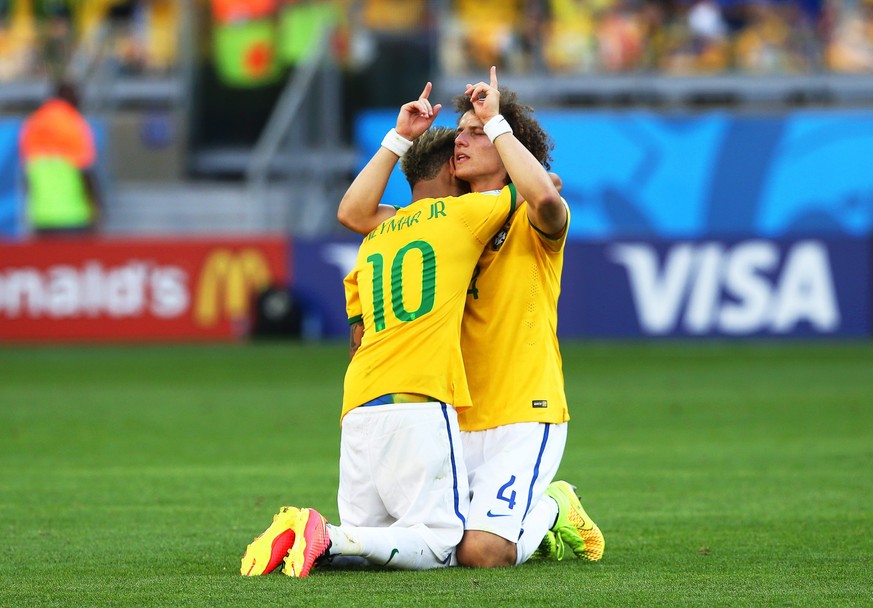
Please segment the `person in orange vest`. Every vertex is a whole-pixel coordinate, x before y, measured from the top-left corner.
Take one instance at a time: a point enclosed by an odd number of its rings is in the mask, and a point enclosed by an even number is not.
[[[97,157],[93,130],[78,109],[78,96],[75,86],[68,82],[61,82],[54,94],[26,119],[22,128],[19,143],[27,190],[27,214],[32,232],[37,235],[88,233],[95,231],[100,219],[100,200],[93,172]]]

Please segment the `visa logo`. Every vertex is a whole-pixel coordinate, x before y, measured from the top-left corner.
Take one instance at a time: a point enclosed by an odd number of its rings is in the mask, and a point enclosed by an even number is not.
[[[783,251],[779,244],[764,240],[750,240],[731,245],[717,242],[679,243],[669,248],[661,261],[657,250],[652,245],[640,243],[623,243],[612,245],[608,250],[608,257],[626,270],[639,324],[645,334],[664,335],[680,329],[689,334],[721,333],[731,335],[743,335],[757,332],[788,333],[800,323],[807,323],[818,332],[832,332],[840,326],[840,315],[827,247],[819,241],[807,240],[793,243]]]

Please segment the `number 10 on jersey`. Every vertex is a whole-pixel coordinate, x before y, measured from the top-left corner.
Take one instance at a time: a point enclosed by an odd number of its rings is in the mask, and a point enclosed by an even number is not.
[[[400,322],[410,322],[433,310],[436,290],[436,256],[433,248],[427,241],[417,240],[407,244],[397,252],[390,264],[390,289],[388,295],[392,312]],[[386,270],[386,264],[382,253],[373,253],[366,260],[373,266],[373,299],[375,332],[386,329],[385,312],[385,290],[384,285]],[[411,251],[418,251],[421,256],[421,280],[416,282],[415,277],[408,277],[404,283],[404,259]],[[408,310],[406,299],[412,300],[417,294],[419,303],[416,310]],[[419,293],[409,293],[417,288]]]

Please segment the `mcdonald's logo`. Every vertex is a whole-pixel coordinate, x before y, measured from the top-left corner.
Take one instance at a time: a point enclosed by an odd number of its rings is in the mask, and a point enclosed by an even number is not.
[[[262,252],[253,248],[247,248],[236,251],[224,248],[219,248],[210,253],[206,260],[200,276],[195,300],[194,319],[198,325],[206,327],[211,326],[224,319],[236,320],[245,317],[248,313],[252,294],[269,286],[272,279],[271,272]]]

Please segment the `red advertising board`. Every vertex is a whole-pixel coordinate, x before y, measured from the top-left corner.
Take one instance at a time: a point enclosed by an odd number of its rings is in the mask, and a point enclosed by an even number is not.
[[[0,244],[0,340],[31,341],[151,341],[174,340],[229,340],[243,336],[247,331],[253,294],[270,284],[288,284],[288,243],[284,238],[112,239],[40,241]]]

